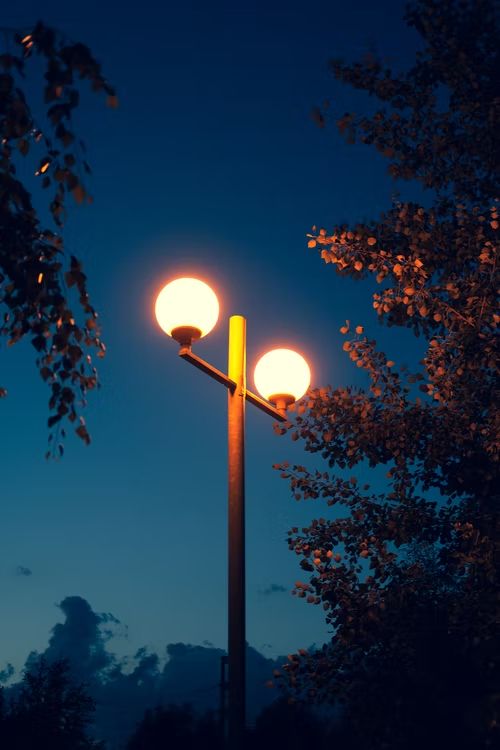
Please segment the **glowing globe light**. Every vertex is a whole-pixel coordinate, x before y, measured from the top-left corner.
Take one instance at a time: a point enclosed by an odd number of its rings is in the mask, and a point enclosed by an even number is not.
[[[183,345],[190,345],[192,341],[201,338],[210,332],[216,324],[219,313],[219,306],[217,298],[212,289],[203,281],[193,278],[179,278],[170,282],[160,291],[155,304],[155,313],[158,323],[162,330]]]
[[[264,398],[274,403],[280,408],[284,408],[295,401],[302,397],[309,387],[311,376],[310,369],[305,359],[295,351],[288,349],[274,349],[263,355],[256,365],[254,376],[256,388]]]

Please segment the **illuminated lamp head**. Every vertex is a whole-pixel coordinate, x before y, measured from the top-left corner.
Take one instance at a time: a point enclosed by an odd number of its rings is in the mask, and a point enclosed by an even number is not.
[[[177,341],[182,346],[190,346],[192,342],[197,340],[208,334],[216,324],[219,313],[219,306],[217,298],[212,289],[204,282],[198,279],[185,277],[176,279],[168,283],[159,293],[155,305],[155,314],[159,325],[163,331]]]
[[[304,395],[309,386],[311,378],[310,368],[303,356],[292,350],[283,348],[271,350],[261,357],[255,368],[254,378],[256,387],[260,394],[279,409],[285,409]]]

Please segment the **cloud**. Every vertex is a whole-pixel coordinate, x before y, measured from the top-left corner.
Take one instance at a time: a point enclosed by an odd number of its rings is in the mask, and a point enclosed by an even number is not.
[[[13,665],[9,663],[7,663],[5,668],[2,670],[0,670],[0,685],[9,681],[12,676],[13,676],[15,671]]]
[[[28,577],[32,575],[32,571],[30,568],[20,565],[18,565],[16,569],[16,575]]]
[[[267,596],[277,593],[282,593],[287,592],[288,589],[284,586],[276,583],[271,583],[267,588],[259,590],[259,594]]]
[[[43,653],[31,652],[24,667],[29,670],[41,656],[50,661],[63,658],[68,660],[74,678],[85,683],[96,703],[95,726],[95,737],[106,740],[109,750],[122,748],[147,709],[160,705],[189,703],[197,713],[218,710],[221,659],[227,653],[205,641],[203,645],[194,645],[180,642],[168,644],[163,656],[141,647],[132,657],[119,659],[109,648],[111,638],[122,631],[125,626],[111,613],[96,613],[84,598],[77,596],[68,596],[58,606],[65,619],[53,627],[47,648]],[[247,688],[249,721],[253,721],[258,714],[277,697],[277,693],[266,687],[266,683],[272,676],[273,669],[279,668],[286,659],[271,660],[247,644]],[[284,587],[272,584],[269,593],[285,591]],[[8,688],[15,694],[18,684]],[[7,668],[5,675],[12,676]]]
[[[94,612],[86,600],[78,596],[68,596],[58,606],[65,618],[64,623],[58,623],[53,627],[48,646],[43,655],[50,663],[59,659],[68,659],[74,678],[90,683],[95,680],[101,680],[106,672],[113,667],[115,660],[113,655],[106,650],[105,644],[112,636],[113,632],[108,625],[120,622],[110,614],[99,614]],[[41,655],[33,651],[29,656],[26,665],[28,669]]]

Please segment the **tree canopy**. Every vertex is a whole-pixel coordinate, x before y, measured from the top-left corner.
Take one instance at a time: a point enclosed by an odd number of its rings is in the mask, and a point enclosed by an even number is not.
[[[127,750],[146,750],[163,747],[167,747],[173,750],[196,750],[201,747],[211,750],[217,750],[223,747],[225,743],[221,740],[220,729],[215,720],[214,716],[210,713],[202,717],[196,716],[190,706],[182,706],[170,705],[168,706],[158,706],[153,710],[148,710],[127,743]]]
[[[80,261],[73,255],[67,256],[63,235],[69,196],[78,204],[92,201],[85,184],[90,170],[85,157],[85,146],[75,132],[73,117],[79,105],[81,81],[88,81],[92,91],[106,94],[108,106],[118,106],[115,91],[103,76],[100,65],[85,45],[68,41],[56,31],[39,23],[29,33],[21,34],[5,29],[6,47],[0,55],[0,305],[3,309],[0,321],[0,332],[11,346],[28,337],[36,353],[36,364],[41,376],[50,388],[48,426],[54,429],[65,418],[74,423],[77,435],[88,444],[90,438],[81,413],[88,391],[99,385],[91,351],[101,358],[105,351],[97,321],[98,315],[90,301],[87,280]],[[20,178],[18,168],[19,159],[29,161],[33,170],[33,179]],[[43,78],[44,111],[37,111],[38,77]],[[6,388],[0,388],[0,395],[6,396]]]
[[[11,750],[33,750],[47,748],[54,750],[103,750],[103,744],[92,739],[88,733],[88,728],[91,723],[94,710],[94,703],[83,686],[74,684],[69,677],[69,666],[63,659],[50,664],[41,658],[25,672],[20,690],[9,702],[4,701],[0,691],[0,745]]]
[[[420,365],[407,369],[388,358],[364,332],[363,320],[341,326],[344,352],[367,376],[367,387],[313,388],[282,431],[303,442],[305,450],[324,459],[327,471],[286,464],[277,465],[297,499],[321,499],[333,510],[303,529],[291,528],[287,543],[310,578],[297,582],[293,594],[323,607],[333,640],[318,652],[291,655],[285,672],[289,686],[301,697],[317,700],[344,700],[368,747],[398,748],[423,738],[415,718],[419,702],[434,689],[450,734],[450,705],[458,710],[456,736],[459,747],[486,746],[497,731],[500,670],[498,655],[500,532],[498,450],[497,266],[499,119],[500,103],[497,86],[499,36],[494,4],[489,0],[418,0],[407,5],[406,20],[421,36],[422,46],[411,69],[402,73],[388,69],[373,55],[355,63],[332,61],[334,78],[369,94],[379,105],[367,115],[339,114],[336,127],[349,140],[373,146],[387,159],[392,177],[419,182],[424,190],[422,202],[397,200],[376,220],[352,226],[345,225],[311,231],[308,243],[343,279],[374,279],[373,308],[380,324],[410,329],[426,349]],[[376,492],[350,472],[365,467],[385,467],[387,491]],[[320,115],[321,124],[329,124],[329,109]]]

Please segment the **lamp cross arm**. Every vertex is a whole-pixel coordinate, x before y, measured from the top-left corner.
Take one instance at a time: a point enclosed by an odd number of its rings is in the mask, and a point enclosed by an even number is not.
[[[236,382],[231,379],[224,373],[209,363],[193,353],[190,346],[181,346],[179,350],[179,356],[193,365],[226,387],[233,392],[236,388]]]
[[[245,393],[246,400],[270,416],[278,421],[283,422],[287,421],[285,410],[279,410],[270,403],[248,390]]]
[[[190,346],[184,345],[179,348],[179,356],[232,391],[233,393],[237,384],[224,373],[203,359],[194,354]],[[245,388],[245,397],[247,401],[278,421],[283,422],[288,421],[283,410],[279,410],[270,403]]]

